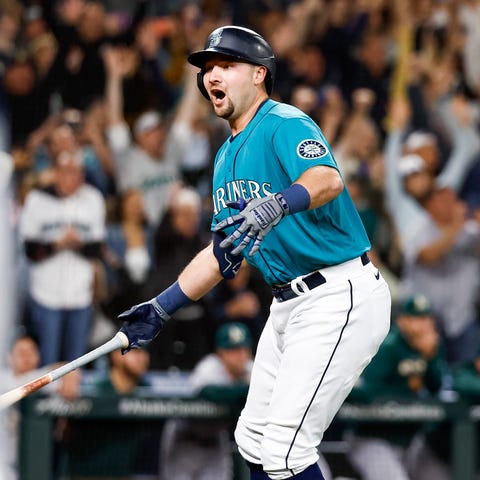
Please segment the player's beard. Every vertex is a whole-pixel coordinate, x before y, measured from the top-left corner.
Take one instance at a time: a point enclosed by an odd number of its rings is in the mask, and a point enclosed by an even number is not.
[[[226,104],[220,107],[216,107],[214,104],[214,110],[216,115],[221,118],[228,120],[231,119],[232,116],[234,112],[234,106],[231,100],[225,97],[226,99]]]

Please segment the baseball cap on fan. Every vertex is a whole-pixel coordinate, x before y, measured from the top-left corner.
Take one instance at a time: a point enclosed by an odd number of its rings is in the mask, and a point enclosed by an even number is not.
[[[432,314],[432,310],[431,305],[428,299],[423,295],[418,294],[413,296],[406,298],[402,303],[400,307],[400,313],[403,313],[405,315],[421,317],[424,316],[428,316]]]
[[[236,322],[231,322],[223,325],[217,330],[215,338],[215,344],[217,348],[228,349],[232,349],[245,347],[250,348],[252,344],[251,335],[248,329],[244,324]]]
[[[416,154],[409,154],[401,157],[398,164],[397,168],[399,174],[402,179],[414,173],[418,173],[424,171],[426,166],[423,158]]]
[[[156,128],[162,124],[162,119],[161,115],[157,112],[152,110],[150,110],[141,114],[136,121],[134,125],[134,134],[137,135],[147,132]]]

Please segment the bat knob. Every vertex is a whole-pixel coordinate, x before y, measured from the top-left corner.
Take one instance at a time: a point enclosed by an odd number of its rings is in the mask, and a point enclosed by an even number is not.
[[[116,333],[115,337],[116,337],[120,339],[122,344],[121,345],[122,348],[128,348],[129,344],[129,340],[126,334],[120,331]]]

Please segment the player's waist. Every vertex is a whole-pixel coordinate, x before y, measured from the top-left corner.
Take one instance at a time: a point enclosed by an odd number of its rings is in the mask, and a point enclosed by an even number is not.
[[[309,291],[321,285],[339,278],[343,278],[347,275],[353,273],[355,269],[362,268],[371,262],[365,251],[361,256],[337,265],[326,267],[296,278],[289,282],[284,284],[272,286],[272,293],[277,300],[282,302],[304,294]]]

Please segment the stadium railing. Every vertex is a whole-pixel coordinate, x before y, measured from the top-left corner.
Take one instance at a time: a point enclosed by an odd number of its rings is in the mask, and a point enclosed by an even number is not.
[[[58,447],[52,439],[54,430],[58,430],[58,419],[67,420],[73,424],[87,426],[82,432],[88,432],[95,426],[99,427],[97,433],[91,431],[91,438],[82,438],[87,445],[98,437],[98,432],[105,432],[113,422],[119,426],[115,439],[119,440],[118,431],[126,431],[126,439],[133,435],[132,425],[148,425],[150,429],[149,434],[169,418],[176,417],[210,420],[228,418],[238,415],[238,409],[233,412],[227,407],[215,404],[185,394],[164,396],[158,394],[156,390],[143,389],[141,393],[132,397],[107,397],[88,394],[71,402],[66,401],[57,396],[51,396],[40,393],[23,400],[21,404],[20,457],[20,480],[52,479],[55,461],[58,465]],[[437,401],[427,402],[403,402],[396,400],[385,400],[377,403],[365,405],[347,403],[343,405],[334,422],[346,423],[365,422],[415,422],[421,424],[427,422],[451,422],[451,436],[450,441],[452,457],[453,480],[471,480],[475,478],[477,444],[476,431],[477,423],[480,419],[480,405],[467,405],[460,401],[444,402]],[[235,475],[236,480],[248,478],[244,469],[238,467],[238,460]],[[118,449],[115,456],[123,455]]]

